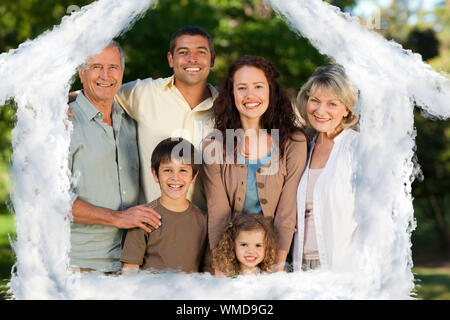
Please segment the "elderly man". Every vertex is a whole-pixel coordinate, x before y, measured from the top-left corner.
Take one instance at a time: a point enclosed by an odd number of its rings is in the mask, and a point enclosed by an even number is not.
[[[140,191],[139,176],[139,156],[137,143],[135,122],[114,101],[114,96],[121,87],[124,68],[124,57],[120,45],[113,41],[100,53],[89,57],[85,63],[78,70],[83,87],[76,100],[69,105],[73,117],[69,118],[73,125],[70,148],[69,163],[73,178],[73,200],[72,213],[74,222],[71,226],[71,236],[70,267],[75,270],[86,271],[98,270],[104,272],[120,271],[121,265],[119,260],[121,252],[122,230],[137,227],[150,231],[148,225],[160,225],[153,210],[137,203]]]

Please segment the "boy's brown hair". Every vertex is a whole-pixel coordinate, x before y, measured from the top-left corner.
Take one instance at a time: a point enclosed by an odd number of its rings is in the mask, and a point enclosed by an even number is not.
[[[188,141],[182,138],[178,137],[176,138],[168,138],[160,142],[155,148],[152,153],[151,160],[151,168],[155,170],[156,175],[159,176],[158,171],[161,164],[167,161],[177,160],[181,160],[185,164],[192,165],[193,177],[198,173],[201,167],[201,156],[194,146]],[[199,163],[195,163],[197,159]]]

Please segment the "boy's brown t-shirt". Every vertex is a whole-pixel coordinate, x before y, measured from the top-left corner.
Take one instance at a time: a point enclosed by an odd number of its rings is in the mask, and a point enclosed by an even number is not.
[[[157,270],[172,269],[188,273],[198,272],[206,246],[207,226],[207,216],[200,209],[190,202],[187,210],[183,212],[174,212],[167,209],[161,205],[158,198],[147,205],[151,207],[161,215],[161,226],[157,229],[149,233],[139,228],[132,229],[127,232],[122,253],[120,260],[124,263],[135,264],[139,265],[141,270],[155,269]]]

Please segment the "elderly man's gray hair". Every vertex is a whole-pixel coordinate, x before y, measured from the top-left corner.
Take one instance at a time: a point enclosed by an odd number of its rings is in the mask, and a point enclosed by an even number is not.
[[[125,57],[123,49],[120,44],[116,41],[115,40],[111,40],[107,46],[104,48],[113,47],[114,47],[118,49],[120,54],[122,69],[123,72],[125,68]],[[84,72],[85,70],[85,63],[84,63],[80,65],[81,70]]]

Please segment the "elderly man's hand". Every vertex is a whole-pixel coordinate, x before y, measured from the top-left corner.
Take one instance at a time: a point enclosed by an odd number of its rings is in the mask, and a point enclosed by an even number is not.
[[[76,92],[71,92],[69,93],[68,102],[67,102],[68,104],[76,100],[78,95],[78,92],[74,91]]]
[[[121,229],[129,229],[133,228],[138,227],[142,229],[147,232],[151,232],[152,231],[149,226],[151,226],[156,229],[160,227],[161,223],[161,217],[154,209],[149,207],[145,205],[138,205],[140,206],[135,206],[123,211],[116,212],[116,221],[115,226]]]
[[[78,95],[78,93],[76,92],[70,92],[69,95],[68,104],[76,100]],[[67,114],[69,118],[73,118],[74,117],[70,109],[70,106],[67,111]]]

